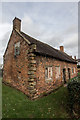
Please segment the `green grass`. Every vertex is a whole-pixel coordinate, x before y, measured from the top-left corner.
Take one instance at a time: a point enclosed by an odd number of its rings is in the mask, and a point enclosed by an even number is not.
[[[29,100],[23,93],[3,84],[2,93],[3,93],[2,96],[3,105],[2,106],[3,110],[2,108],[2,114],[3,118],[68,118],[69,116],[69,115],[66,110],[67,102],[67,89],[66,87],[62,87],[55,92],[52,93],[47,96],[45,96],[42,98],[38,99],[34,101]]]

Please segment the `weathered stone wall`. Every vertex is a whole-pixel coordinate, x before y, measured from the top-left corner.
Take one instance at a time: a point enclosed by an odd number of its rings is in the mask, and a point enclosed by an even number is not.
[[[41,56],[37,56],[36,59],[36,69],[37,67],[36,72],[36,83],[37,81],[36,86],[37,91],[36,95],[40,95],[42,93],[46,93],[56,88],[57,87],[61,86],[64,82],[63,79],[63,71],[62,73],[64,67],[65,69],[66,67],[66,79],[68,82],[68,73],[67,69],[70,68],[71,70],[70,69],[71,77],[71,78],[75,77],[77,74],[77,65],[75,64],[65,62],[61,61],[51,58]],[[45,66],[54,66],[52,67],[53,73],[53,78],[52,76],[53,79],[49,81],[46,81],[45,78]],[[55,66],[60,66],[60,73],[61,73],[59,78],[57,80],[55,77],[55,73],[56,75],[55,70]],[[72,74],[72,67],[75,67],[76,69],[76,73],[74,74]]]
[[[3,76],[3,81],[16,88],[20,90],[26,94],[28,94],[28,89],[27,91],[28,83],[28,63],[29,65],[28,58],[28,52],[29,48],[28,44],[24,41],[22,37],[19,36],[17,32],[13,31],[11,36],[10,39],[7,50],[4,56],[4,61]],[[14,45],[17,41],[18,43],[20,40],[20,54],[15,57],[14,54]]]

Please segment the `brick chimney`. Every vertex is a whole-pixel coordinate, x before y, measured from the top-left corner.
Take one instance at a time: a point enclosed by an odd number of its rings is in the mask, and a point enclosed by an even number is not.
[[[75,61],[76,60],[76,56],[74,56]]]
[[[60,51],[64,52],[64,46],[60,46]]]
[[[15,17],[13,21],[13,29],[17,29],[19,32],[21,29],[21,20],[20,19]]]

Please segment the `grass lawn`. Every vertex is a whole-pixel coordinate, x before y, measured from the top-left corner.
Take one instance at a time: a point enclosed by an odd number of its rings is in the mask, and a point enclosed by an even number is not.
[[[29,100],[23,93],[3,84],[2,91],[3,89],[2,94],[2,99],[3,103],[2,108],[3,108],[2,110],[2,114],[3,118],[68,118],[69,116],[69,115],[66,110],[67,102],[67,89],[66,87],[62,87],[55,92],[54,92],[49,95],[34,101]]]

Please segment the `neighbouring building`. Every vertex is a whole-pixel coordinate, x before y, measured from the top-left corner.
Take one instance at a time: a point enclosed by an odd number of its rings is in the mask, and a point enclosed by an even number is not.
[[[80,65],[80,59],[76,59],[77,65]]]
[[[21,31],[21,20],[17,18],[16,17],[13,21],[13,28],[12,33],[9,40],[6,50],[3,57],[4,62],[3,71],[3,82],[18,89],[24,93],[29,97],[32,99],[34,99],[38,97],[42,94],[44,93],[48,93],[52,91],[58,87],[64,84],[70,80],[68,79],[75,77],[77,74],[77,64],[75,60],[71,56],[67,55],[64,51],[64,47],[62,46],[60,46],[60,50],[55,49],[52,47],[48,45],[33,38],[26,34]]]
[[[77,65],[77,70],[79,74],[80,72],[80,59],[76,59]]]

